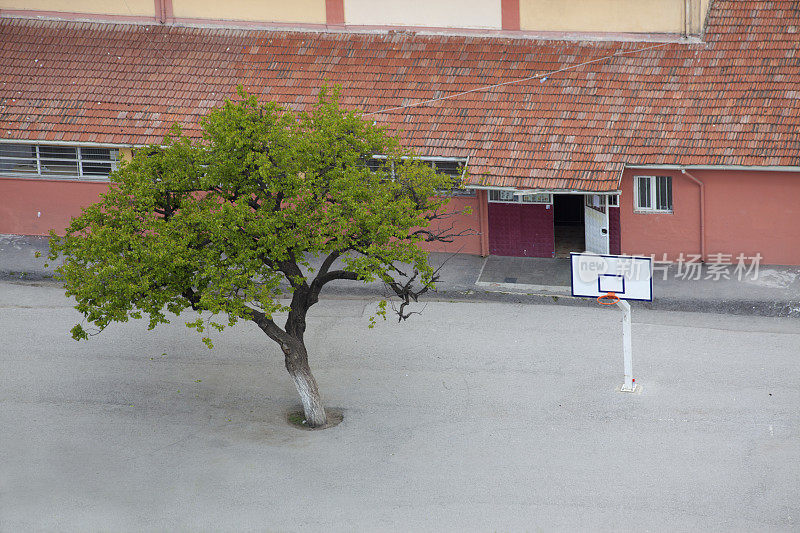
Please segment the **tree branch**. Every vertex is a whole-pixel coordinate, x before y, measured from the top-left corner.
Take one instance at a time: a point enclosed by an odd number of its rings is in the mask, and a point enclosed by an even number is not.
[[[415,269],[413,274],[403,283],[392,278],[387,274],[384,278],[384,283],[400,298],[401,303],[398,309],[393,307],[398,316],[398,321],[407,320],[411,315],[419,313],[417,312],[404,313],[405,308],[413,302],[417,302],[420,296],[430,290],[435,283],[440,279],[440,272],[447,260],[433,271],[430,281],[418,289],[414,289],[414,282],[420,273]],[[393,268],[402,276],[407,276],[401,271],[395,267]]]
[[[334,270],[317,276],[312,283],[311,288],[312,292],[316,292],[317,295],[324,285],[330,282],[338,279],[345,280],[359,280],[358,275],[354,272],[342,270]]]
[[[410,234],[414,236],[418,235],[423,237],[426,242],[437,242],[452,243],[457,238],[467,236],[478,235],[478,232],[473,229],[466,229],[458,231],[455,231],[454,224],[450,224],[447,228],[437,228],[437,230],[433,231],[429,229],[419,229]]]
[[[342,251],[334,251],[326,257],[321,266],[318,272],[317,278],[318,277],[327,273],[330,268],[337,258],[341,255]]]
[[[187,288],[182,294],[183,297],[187,299],[190,303],[193,310],[198,311],[199,309],[200,293],[191,288]]]
[[[266,314],[253,308],[247,307],[248,311],[251,315],[250,319],[270,338],[282,346],[290,341],[288,334],[277,325],[272,319],[268,318]]]
[[[302,271],[297,263],[293,253],[290,252],[291,259],[277,262],[278,269],[282,272],[291,285],[296,289],[300,288],[307,289],[309,288],[304,275]]]

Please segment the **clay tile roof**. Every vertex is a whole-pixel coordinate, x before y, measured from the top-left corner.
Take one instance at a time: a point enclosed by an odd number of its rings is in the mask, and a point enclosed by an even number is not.
[[[419,35],[292,32],[79,23],[0,18],[0,138],[26,140],[55,139],[70,142],[142,144],[158,142],[173,121],[183,123],[190,134],[198,134],[197,120],[242,84],[249,91],[298,110],[310,105],[321,84],[341,84],[343,105],[369,113],[575,66],[549,76],[481,91],[476,91],[417,107],[379,113],[369,116],[401,133],[404,143],[423,155],[470,157],[471,182],[525,188],[615,190],[624,165],[703,165],[800,166],[800,2],[778,0],[717,0],[713,5],[703,43],[592,42]]]

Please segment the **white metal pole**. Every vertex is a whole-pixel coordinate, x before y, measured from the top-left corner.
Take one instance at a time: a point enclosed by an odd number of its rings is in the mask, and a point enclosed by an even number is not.
[[[610,216],[608,204],[608,196],[602,197],[602,201],[604,205],[604,226],[603,230],[605,231],[604,238],[604,253],[609,254],[610,252]]]
[[[621,299],[616,303],[623,311],[622,330],[623,328],[623,345],[624,367],[624,383],[620,390],[624,392],[633,392],[634,390],[632,371],[632,349],[631,326],[631,307],[626,301]]]

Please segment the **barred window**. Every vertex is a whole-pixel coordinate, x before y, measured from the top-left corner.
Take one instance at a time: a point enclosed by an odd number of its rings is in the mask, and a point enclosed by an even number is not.
[[[476,193],[475,189],[465,188],[462,187],[462,180],[465,170],[466,161],[462,160],[430,160],[433,169],[438,173],[452,177],[453,186],[449,189],[439,191],[443,196],[460,197],[475,197]],[[423,158],[423,161],[428,161]]]
[[[394,180],[394,163],[389,161],[385,158],[375,157],[370,157],[365,162],[366,166],[373,172],[385,172],[387,176],[389,176]]]
[[[519,194],[517,191],[505,189],[500,190],[496,189],[491,189],[489,192],[488,201],[494,203],[521,203],[544,204],[552,204],[552,193]]]
[[[418,161],[431,166],[435,172],[452,177],[453,186],[449,189],[440,190],[438,193],[444,196],[461,197],[476,197],[476,190],[468,188],[462,188],[462,180],[466,167],[466,159],[450,159],[428,158],[418,158]],[[385,156],[376,155],[366,161],[367,167],[374,171],[386,169],[386,160]],[[394,167],[392,163],[391,172],[394,177]]]
[[[111,148],[17,143],[0,143],[0,176],[36,177],[70,179],[106,179],[112,171],[116,170],[119,159],[119,150]]]

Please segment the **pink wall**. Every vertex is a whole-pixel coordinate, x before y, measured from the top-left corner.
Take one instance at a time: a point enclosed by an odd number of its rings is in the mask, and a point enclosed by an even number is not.
[[[690,170],[691,174],[705,184],[705,241],[706,261],[713,254],[721,253],[751,257],[758,253],[762,254],[762,263],[799,265],[800,259],[800,172],[784,172],[714,170]],[[666,251],[670,260],[675,260],[679,254],[700,254],[700,201],[699,186],[679,171],[641,170],[627,169],[623,175],[620,202],[622,236],[621,243],[622,252],[628,254],[657,254],[658,258]],[[634,213],[633,179],[634,175],[673,175],[673,214],[646,214]]]
[[[62,234],[72,217],[80,215],[81,208],[99,201],[99,195],[108,189],[108,183],[98,183],[36,179],[0,178],[0,234],[37,235],[47,235],[51,229]],[[470,214],[457,216],[434,224],[454,224],[454,231],[473,229],[477,234],[455,239],[453,243],[436,243],[423,246],[430,251],[457,252],[479,255],[486,252],[482,250],[481,241],[485,236],[481,234],[481,228],[486,226],[485,222],[481,225],[481,215],[485,216],[485,209],[481,210],[479,206],[479,197],[469,198],[453,198],[448,205],[448,211],[458,211],[468,207],[472,210]]]
[[[431,225],[431,229],[440,228],[456,232],[464,230],[471,230],[476,234],[457,238],[451,243],[426,243],[421,247],[429,251],[439,252],[462,253],[478,255],[482,255],[481,242],[481,227],[482,229],[481,218],[482,211],[479,207],[479,196],[475,197],[460,197],[452,198],[446,207],[448,212],[460,211],[467,207],[471,208],[471,213],[467,215],[457,215],[451,218],[435,221]],[[452,223],[453,229],[448,229]]]
[[[101,193],[107,191],[108,183],[97,183],[36,179],[0,178],[0,234],[47,235],[51,229],[59,233],[63,232],[72,217],[80,214],[82,208],[98,201]]]

